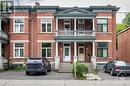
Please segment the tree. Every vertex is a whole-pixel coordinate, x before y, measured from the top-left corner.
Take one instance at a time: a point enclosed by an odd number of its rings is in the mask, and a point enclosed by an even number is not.
[[[130,12],[129,12],[127,13],[126,14],[126,15],[121,24],[117,24],[116,27],[116,31],[117,33],[125,29],[130,26]]]
[[[126,15],[122,22],[123,23],[127,24],[127,27],[130,26],[130,12],[129,12],[127,13],[126,14]]]
[[[116,31],[117,33],[127,28],[127,24],[123,23],[119,24],[117,24],[116,27]]]

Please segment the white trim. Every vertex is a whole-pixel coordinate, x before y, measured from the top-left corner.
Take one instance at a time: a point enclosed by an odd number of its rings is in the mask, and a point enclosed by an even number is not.
[[[24,57],[15,57],[15,43],[23,43],[23,54],[24,52],[23,56],[25,56],[25,43],[23,42],[13,42],[13,58],[26,58]]]
[[[17,43],[21,42],[19,43],[23,42],[21,43],[25,42],[29,42],[29,40],[10,40],[10,42],[19,42]]]
[[[52,28],[53,24],[52,26],[53,23],[52,18],[48,18],[49,19],[51,19],[51,21],[49,23],[48,21],[44,22],[42,21],[43,19],[47,19],[47,18],[42,18],[41,20],[41,31],[39,32],[44,33],[48,33],[47,31],[47,24],[50,23],[51,25],[51,32],[48,32],[51,33],[52,33]],[[46,24],[46,32],[42,32],[42,24]]]
[[[51,51],[51,57],[44,57],[47,58],[52,58],[52,44],[53,46],[52,42],[44,42],[40,43],[40,51],[41,51],[40,55],[42,58],[42,49],[48,49],[50,49],[48,47],[44,48],[42,48],[42,43],[51,43],[51,49],[50,47]],[[47,54],[47,50],[46,50],[46,54]]]
[[[96,18],[112,18],[112,16],[96,16]]]
[[[57,19],[76,19],[74,18],[79,19],[93,19],[95,17],[57,17]]]
[[[12,64],[25,64],[25,62],[12,62]]]
[[[13,33],[25,33],[25,19],[21,17],[15,17],[13,20]],[[15,32],[15,19],[23,19],[23,32]],[[19,23],[19,25],[20,25],[20,24]]]
[[[37,40],[37,42],[42,42],[46,43],[51,42],[55,42],[55,40]]]
[[[63,43],[63,58],[63,62],[70,62],[71,61],[71,43],[67,43],[68,44],[70,44],[70,46],[64,46],[64,44],[67,44],[65,43]],[[65,48],[69,48],[69,59],[70,57],[69,61],[66,61],[64,60],[65,56]]]
[[[11,16],[8,18],[30,18],[27,16]]]
[[[112,40],[95,40],[95,42],[112,42]]]
[[[54,16],[37,16],[37,18],[54,18]]]
[[[99,64],[105,63],[104,64],[108,62],[108,61],[104,62],[95,62]]]

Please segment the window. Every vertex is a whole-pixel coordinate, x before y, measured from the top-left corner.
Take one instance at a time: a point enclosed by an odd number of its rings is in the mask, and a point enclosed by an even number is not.
[[[51,32],[52,30],[52,19],[48,18],[43,18],[41,23],[42,25],[42,32]]]
[[[22,18],[16,18],[18,19],[14,19],[14,32],[16,33],[20,33],[24,32],[24,19]]]
[[[97,19],[97,31],[100,32],[107,32],[108,30],[108,23],[107,19]]]
[[[64,29],[66,30],[70,30],[71,24],[71,20],[69,19],[65,19],[64,22]]]
[[[14,47],[15,57],[21,58],[19,57],[24,57],[24,43],[15,43]]]
[[[108,57],[108,43],[104,42],[100,43],[97,43],[97,56],[99,57],[103,57],[104,58]]]
[[[84,30],[84,22],[86,22],[82,19],[79,19],[78,22],[78,30]]]
[[[51,43],[42,43],[42,57],[47,57],[45,58],[51,57]]]

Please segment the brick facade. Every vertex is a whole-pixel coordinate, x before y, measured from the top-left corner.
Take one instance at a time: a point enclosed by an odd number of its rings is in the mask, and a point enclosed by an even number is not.
[[[47,58],[52,62],[56,61],[55,60],[56,54],[56,43],[57,41],[55,37],[56,29],[56,19],[58,19],[57,14],[61,12],[62,13],[66,15],[65,17],[69,17],[66,19],[70,18],[71,24],[71,30],[77,29],[77,27],[75,29],[74,22],[74,18],[81,19],[79,18],[83,19],[85,17],[84,30],[90,30],[92,31],[94,27],[95,31],[96,35],[95,34],[96,39],[91,41],[82,40],[82,42],[77,42],[76,49],[77,47],[77,56],[79,52],[79,49],[78,51],[79,45],[77,44],[83,43],[84,45],[84,49],[85,53],[84,55],[85,59],[84,61],[89,63],[93,54],[93,42],[95,42],[95,53],[97,58],[97,62],[102,62],[110,60],[114,60],[116,57],[116,34],[115,30],[116,20],[116,16],[115,12],[118,11],[119,8],[112,6],[99,6],[99,7],[102,12],[95,12],[97,11],[96,7],[84,8],[85,9],[76,7],[69,8],[51,7],[52,6],[44,7],[40,6],[40,7],[35,6],[33,7],[25,6],[21,6],[21,8],[18,7],[18,10],[16,6],[16,10],[14,14],[10,14],[9,19],[9,31],[7,31],[9,35],[9,42],[6,47],[6,51],[9,53],[5,53],[9,58],[10,63],[15,63],[19,62],[24,63],[28,57],[41,57],[42,55],[42,43],[51,43],[51,58]],[[104,42],[108,43],[108,54],[107,58],[103,58],[97,57],[97,43],[99,43],[100,42]],[[23,42],[24,44],[24,58],[15,58],[14,55],[14,44],[19,42]],[[23,18],[24,20],[24,32],[22,33],[14,33],[14,19],[17,18]],[[43,18],[48,18],[48,17],[52,19],[52,31],[50,32],[41,32],[42,24],[41,22]],[[107,22],[108,27],[106,28],[108,29],[107,32],[97,32],[97,19],[107,19],[108,24]],[[61,41],[59,42],[58,43],[58,56],[60,56],[60,62],[63,62],[64,54],[63,56],[64,43],[68,43],[68,41]],[[84,16],[80,17],[80,16],[76,14],[78,16],[76,17],[72,17],[76,15],[70,15],[70,17],[64,12],[66,11],[69,15],[69,11],[75,11],[75,10],[79,12],[86,13]],[[69,41],[71,48],[70,47],[71,52],[71,60],[73,63],[75,54],[74,50],[75,44],[74,46],[74,41]],[[64,30],[64,19],[66,18],[62,18],[58,20],[58,30]],[[108,12],[103,10],[102,8],[105,8],[106,10],[110,10]],[[94,14],[90,15],[86,14],[88,13],[92,13]],[[78,27],[78,23],[76,23],[76,27],[77,25]],[[88,16],[86,18],[86,15],[89,15]],[[64,16],[60,16],[59,18],[62,17]],[[78,22],[78,20],[75,21]],[[94,23],[93,21],[94,18]]]
[[[117,55],[117,59],[120,60],[128,62],[130,62],[130,57],[129,59],[130,53],[129,54],[130,46],[130,38],[129,40],[130,32],[130,27],[126,28],[128,29],[123,30],[123,31],[118,33],[118,42]]]

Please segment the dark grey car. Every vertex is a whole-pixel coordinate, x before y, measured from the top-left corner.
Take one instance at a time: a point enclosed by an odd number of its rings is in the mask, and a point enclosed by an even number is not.
[[[51,65],[47,59],[43,58],[29,58],[27,61],[25,69],[26,76],[27,75],[39,73],[47,75],[47,72],[50,71],[51,71]]]
[[[127,63],[123,61],[109,61],[104,67],[104,72],[107,72],[111,74],[112,75],[117,75],[126,74],[124,75],[129,74],[130,74],[130,64]]]

